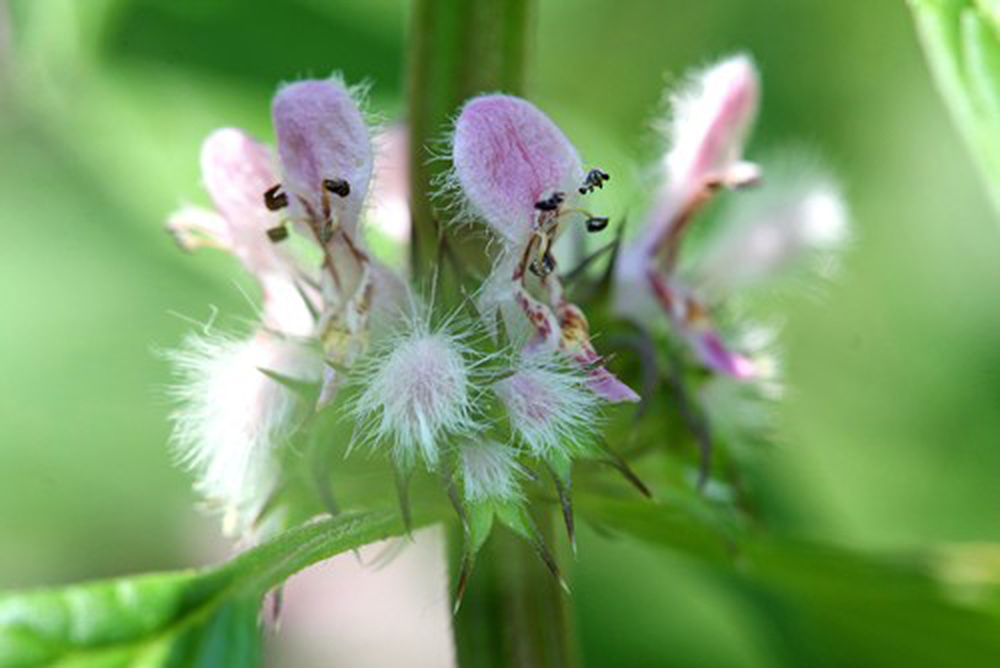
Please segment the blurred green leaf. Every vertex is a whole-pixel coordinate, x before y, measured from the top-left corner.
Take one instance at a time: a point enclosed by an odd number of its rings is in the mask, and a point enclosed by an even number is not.
[[[392,514],[347,514],[295,528],[217,568],[148,575],[72,586],[63,589],[7,594],[0,598],[0,666],[250,666],[259,664],[259,640],[257,630],[257,608],[264,593],[305,567],[336,554],[400,533],[402,528]]]
[[[984,666],[1000,655],[1000,621],[996,614],[996,550],[979,547],[975,550],[949,551],[945,561],[933,553],[888,556],[741,532],[738,520],[706,502],[679,496],[662,503],[586,497],[579,506],[592,524],[714,563],[735,590],[742,590],[749,603],[759,609],[754,619],[773,626],[768,635],[785,638],[777,652],[785,657],[782,665],[949,666]]]
[[[923,46],[940,91],[968,145],[978,161],[995,206],[1000,210],[1000,3],[995,0],[910,0]]]
[[[775,632],[794,640],[787,650],[796,662],[807,661],[808,665],[923,666],[993,666],[1000,655],[1000,624],[989,608],[958,597],[929,558],[921,554],[888,556],[851,551],[830,546],[778,540],[760,540],[747,547],[740,577],[758,603],[768,609]]]
[[[576,497],[576,504],[581,516],[596,528],[625,534],[684,553],[716,561],[730,560],[739,542],[741,531],[739,522],[733,511],[714,506],[700,498],[679,492],[659,501],[617,499],[581,494]]]

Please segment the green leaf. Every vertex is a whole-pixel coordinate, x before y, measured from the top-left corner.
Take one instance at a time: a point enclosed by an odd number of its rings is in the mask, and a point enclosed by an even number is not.
[[[695,495],[677,491],[659,501],[622,499],[591,494],[577,496],[577,510],[585,520],[597,528],[628,535],[684,553],[717,561],[730,561],[742,537],[739,519],[731,509],[716,506]]]
[[[1000,551],[994,546],[982,545],[899,555],[874,554],[741,531],[739,522],[719,508],[687,498],[679,491],[677,497],[665,503],[623,500],[589,495],[578,500],[582,516],[597,526],[701,559],[702,564],[712,564],[733,591],[742,591],[764,636],[783,639],[777,648],[783,665],[836,666],[992,666],[1000,652]]]
[[[795,639],[797,645],[786,648],[796,654],[787,660],[791,665],[938,666],[993,666],[1000,655],[1000,624],[987,606],[958,597],[928,554],[880,555],[788,540],[767,539],[756,542],[745,550],[738,579],[768,612],[774,626],[770,631]]]
[[[303,568],[328,557],[402,532],[398,519],[391,513],[347,514],[297,527],[217,568],[146,575],[78,585],[58,589],[0,595],[0,666],[251,666],[259,664],[257,612],[263,594]]]
[[[478,503],[469,505],[468,516],[469,545],[467,550],[474,556],[482,547],[492,531],[495,514],[495,510],[492,503]]]
[[[939,89],[970,149],[976,158],[995,206],[1000,212],[1000,3],[995,0],[909,0],[927,58]]]

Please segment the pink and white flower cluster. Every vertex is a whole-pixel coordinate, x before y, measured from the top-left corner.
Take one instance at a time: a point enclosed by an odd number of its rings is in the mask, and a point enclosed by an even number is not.
[[[407,479],[418,468],[460,478],[466,504],[520,504],[528,469],[541,462],[555,472],[565,509],[570,461],[593,454],[604,406],[640,401],[638,393],[613,374],[592,341],[587,314],[569,296],[556,259],[555,243],[572,226],[599,234],[609,221],[580,206],[611,177],[600,169],[586,169],[574,145],[542,111],[525,100],[497,93],[467,100],[454,122],[451,181],[469,210],[495,236],[493,268],[474,298],[474,316],[443,316],[410,290],[400,275],[374,260],[365,243],[361,224],[370,210],[381,215],[368,196],[376,161],[400,163],[375,154],[370,129],[351,90],[336,78],[294,83],[279,89],[272,106],[278,157],[238,129],[216,130],[201,151],[204,180],[216,210],[184,208],[168,221],[184,248],[216,247],[235,255],[261,287],[259,327],[247,338],[208,334],[194,336],[172,356],[180,375],[174,437],[183,458],[197,473],[199,491],[225,509],[231,531],[251,534],[282,484],[281,451],[310,414],[330,406],[352,421],[356,441],[372,445]],[[739,292],[810,256],[828,262],[846,236],[846,212],[836,186],[818,171],[801,169],[787,182],[761,185],[696,254],[681,245],[705,204],[722,190],[743,189],[763,181],[762,168],[744,159],[744,148],[759,105],[759,80],[748,57],[735,56],[695,74],[672,99],[673,115],[663,127],[669,146],[662,160],[663,180],[636,234],[614,257],[612,311],[649,331],[667,330],[685,344],[699,364],[722,377],[765,382],[774,364],[717,325],[716,310]],[[401,197],[382,192],[398,214]]]

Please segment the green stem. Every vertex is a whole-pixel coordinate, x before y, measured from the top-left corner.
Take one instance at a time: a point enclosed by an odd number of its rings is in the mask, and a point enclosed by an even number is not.
[[[440,179],[448,167],[447,162],[432,159],[443,152],[452,120],[463,102],[478,93],[500,91],[520,95],[524,93],[526,64],[535,0],[414,0],[412,12],[408,81],[409,156],[412,224],[411,267],[413,278],[418,282],[445,268],[437,266],[443,225],[448,217],[441,209],[443,202],[433,200],[432,193],[440,189]],[[473,269],[485,266],[482,236],[457,227],[449,229],[447,241],[456,256]]]
[[[460,607],[454,618],[455,641],[459,665],[465,668],[569,668],[579,665],[574,636],[570,601],[533,547],[503,526],[496,526],[476,560],[475,567]],[[547,513],[537,527],[548,545],[554,544],[554,525],[552,513]],[[462,547],[462,534],[456,531],[450,538],[453,567],[459,563]]]
[[[437,276],[437,300],[453,306],[462,293],[460,287],[464,274],[481,272],[488,267],[481,231],[456,226],[445,229],[448,202],[433,198],[449,166],[447,161],[433,159],[446,151],[446,140],[453,118],[465,100],[483,92],[503,92],[523,96],[535,0],[414,0],[410,37],[408,106],[410,190],[412,225],[411,272],[418,287],[430,277]],[[461,607],[455,618],[456,645],[461,666],[569,667],[577,665],[567,598],[532,546],[499,525],[479,555]],[[545,517],[539,528],[546,543],[553,545],[552,517]],[[453,567],[457,570],[462,548],[460,535],[453,543]]]

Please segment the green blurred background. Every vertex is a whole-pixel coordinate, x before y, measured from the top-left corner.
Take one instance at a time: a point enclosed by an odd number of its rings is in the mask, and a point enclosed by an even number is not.
[[[9,0],[0,19],[0,414],[0,588],[30,586],[195,564],[215,523],[197,515],[187,474],[172,466],[167,446],[167,368],[155,351],[176,345],[193,320],[206,321],[216,305],[224,323],[252,317],[251,286],[232,261],[218,254],[183,255],[163,231],[162,220],[181,202],[205,203],[196,166],[200,140],[218,125],[238,125],[269,139],[268,97],[280,81],[341,70],[349,81],[371,80],[373,109],[387,120],[401,117],[408,3],[392,0]],[[842,179],[854,216],[856,237],[839,280],[817,298],[794,296],[783,301],[790,394],[780,417],[785,445],[766,456],[765,473],[780,529],[840,544],[885,551],[943,543],[1000,540],[1000,261],[1000,228],[930,80],[902,1],[704,0],[542,0],[528,94],[561,124],[587,159],[616,174],[596,208],[625,215],[643,183],[641,164],[655,154],[648,127],[665,85],[688,67],[737,50],[752,51],[762,71],[765,101],[750,155],[803,145],[824,155]],[[576,579],[580,633],[588,665],[678,665],[794,665],[815,650],[808,620],[788,630],[775,610],[729,584],[727,578],[672,555],[586,533]]]

